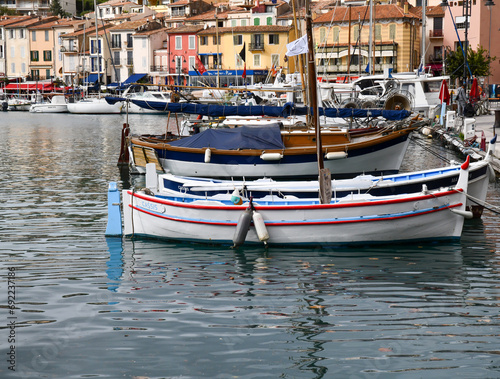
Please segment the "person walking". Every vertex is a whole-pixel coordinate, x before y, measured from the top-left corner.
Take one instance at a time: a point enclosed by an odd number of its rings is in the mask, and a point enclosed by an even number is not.
[[[465,90],[465,85],[463,82],[459,88],[458,88],[457,92],[456,99],[458,106],[458,115],[462,117],[464,116],[464,114],[465,106],[467,102],[467,98]]]

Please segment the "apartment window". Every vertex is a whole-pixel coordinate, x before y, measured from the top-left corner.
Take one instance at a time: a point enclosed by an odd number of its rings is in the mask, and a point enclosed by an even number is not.
[[[32,80],[36,80],[40,79],[40,75],[39,70],[31,70],[31,72]]]
[[[15,67],[15,63],[11,63],[11,72],[14,73],[16,72]]]
[[[237,20],[232,20],[231,22],[231,26],[234,27],[238,26],[237,25]]]
[[[26,67],[26,63],[21,63],[21,73],[23,73],[23,74],[27,72]]]
[[[395,40],[396,38],[396,24],[390,24],[389,27],[389,39],[391,40]]]
[[[25,58],[26,54],[25,53],[25,46],[21,46],[20,49],[20,56],[21,58]]]
[[[242,45],[243,43],[243,35],[234,35],[233,38],[233,44],[236,45]]]
[[[267,17],[266,20],[266,25],[273,25],[273,22],[272,17]]]
[[[272,66],[277,67],[279,67],[279,54],[272,54],[271,57],[271,62]]]
[[[45,41],[49,41],[49,32],[47,29],[45,32]]]
[[[0,29],[0,40],[3,40],[4,39],[3,34],[3,29]]]
[[[120,53],[119,51],[115,51],[114,54],[113,61],[113,65],[120,65]]]
[[[255,50],[259,49],[263,49],[264,45],[264,43],[263,34],[253,34],[252,37],[251,49],[255,49]]]
[[[381,32],[381,26],[380,24],[376,24],[375,27],[375,34],[374,32],[375,36],[375,40],[380,40],[382,39]]]
[[[247,20],[246,19],[242,19],[241,22],[241,26],[247,26]]]
[[[360,28],[357,24],[353,29],[354,29],[354,40],[357,41],[359,37],[360,32]]]
[[[30,58],[32,62],[36,62],[39,61],[39,52],[37,51],[31,51],[30,54]]]
[[[46,74],[45,72],[46,78],[47,79],[49,79],[51,76],[50,69],[46,69]]]
[[[15,58],[15,47],[13,46],[11,46],[11,49],[10,58]]]
[[[9,38],[11,39],[15,39],[15,30],[11,29],[10,31],[9,29]]]
[[[260,18],[254,18],[254,26],[259,26],[260,24]]]
[[[52,59],[52,51],[50,50],[48,50],[43,52],[44,60],[45,61],[51,61]]]
[[[277,44],[275,45],[279,44],[279,35],[277,34],[270,34],[269,37],[269,43],[270,45]]]
[[[333,41],[335,42],[339,42],[339,40],[340,28],[338,27],[334,27],[333,30]]]
[[[182,36],[176,36],[175,39],[175,49],[178,50],[182,50]]]
[[[3,49],[3,45],[0,44],[0,58],[2,58],[3,60],[4,56]]]
[[[200,45],[208,45],[208,37],[206,36],[200,36]]]
[[[111,39],[112,39],[111,43],[111,47],[114,48],[121,48],[121,35],[119,34],[112,34]]]
[[[132,34],[130,33],[128,34],[127,35],[127,48],[133,48],[133,41]]]
[[[189,70],[194,70],[195,67],[196,69],[195,57],[191,56],[187,59],[189,59]]]
[[[326,28],[320,28],[320,35],[319,42],[321,43],[325,43],[326,41],[325,42],[326,36]]]
[[[221,43],[221,36],[218,36],[218,39],[217,36],[213,36],[213,45],[220,45]]]
[[[127,64],[128,66],[132,66],[133,64],[133,51],[127,51]]]
[[[188,37],[189,47],[187,47],[191,50],[194,50],[196,48],[195,43],[195,36],[193,35]]]
[[[261,65],[261,55],[259,54],[254,54],[253,57],[253,63],[254,67],[260,67]]]
[[[25,29],[20,29],[19,32],[19,37],[22,39],[26,38],[25,37]]]
[[[35,43],[36,39],[36,33],[37,35],[36,31],[32,31],[32,41],[34,41]]]

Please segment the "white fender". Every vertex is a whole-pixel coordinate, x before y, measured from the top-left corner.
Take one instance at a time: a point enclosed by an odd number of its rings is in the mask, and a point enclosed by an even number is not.
[[[255,211],[253,211],[253,215],[252,216],[254,225],[258,236],[260,241],[264,242],[266,245],[268,238],[269,240],[269,235],[262,216],[261,214]]]
[[[280,153],[262,153],[260,157],[262,160],[267,161],[272,161],[279,160],[283,158],[283,155]]]
[[[206,163],[210,163],[211,159],[211,151],[208,147],[205,151],[204,162]]]
[[[347,153],[345,152],[329,152],[325,154],[325,159],[329,160],[342,159],[347,158]]]

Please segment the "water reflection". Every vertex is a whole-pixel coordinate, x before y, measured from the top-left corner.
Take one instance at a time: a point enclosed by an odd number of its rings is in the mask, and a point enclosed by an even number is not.
[[[116,291],[119,286],[124,271],[123,268],[123,264],[124,264],[122,252],[123,252],[122,242],[122,238],[106,238],[106,242],[108,247],[109,253],[109,259],[106,263],[108,268],[106,271],[107,276],[110,281],[108,284],[108,289],[111,291]]]

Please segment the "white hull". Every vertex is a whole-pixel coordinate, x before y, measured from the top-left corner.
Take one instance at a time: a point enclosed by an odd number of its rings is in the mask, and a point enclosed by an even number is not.
[[[439,194],[428,195],[418,194],[379,199],[367,197],[351,202],[347,199],[344,203],[324,205],[263,205],[255,204],[255,209],[262,215],[270,237],[268,242],[272,244],[285,245],[328,245],[382,242],[388,243],[435,239],[459,239],[463,225],[463,217],[450,211],[450,209],[465,210],[465,194],[460,192],[446,191]],[[221,202],[199,200],[189,204],[161,199],[141,193],[135,193],[132,198],[132,191],[123,191],[125,230],[125,235],[142,235],[177,240],[226,244],[231,243],[240,216],[247,206],[225,205]],[[260,243],[254,228],[251,227],[245,241],[251,243]]]
[[[270,177],[274,178],[293,177],[309,177],[314,176],[318,169],[317,162],[282,163],[278,162],[255,165],[235,164],[226,163],[222,164],[204,163],[160,158],[161,165],[168,171],[176,175],[204,177]],[[393,173],[398,172],[410,140],[406,140],[387,148],[356,156],[349,156],[345,158],[330,160],[324,159],[324,167],[330,169],[332,175],[341,176],[351,176],[364,173]]]
[[[99,99],[87,99],[81,100],[75,103],[68,103],[67,108],[70,113],[81,114],[117,114],[121,113],[122,104],[118,102],[118,103],[112,105],[107,103],[103,97]]]
[[[122,191],[123,201],[124,234],[188,241],[222,244],[229,244],[233,240],[243,212],[250,208],[259,213],[264,221],[256,226],[267,230],[268,238],[267,243],[281,245],[306,245],[317,246],[365,243],[387,243],[443,239],[459,239],[462,232],[464,217],[472,217],[471,213],[464,211],[468,184],[468,161],[462,165],[457,185],[451,188],[390,196],[375,196],[353,192],[349,195],[334,199],[328,204],[321,204],[315,199],[289,199],[263,198],[253,202],[239,205],[216,196],[203,199],[193,199],[187,196],[170,197],[158,190],[154,181],[147,177],[148,191]],[[254,222],[244,240],[250,243],[260,243],[254,218]]]
[[[42,104],[35,104],[30,107],[30,112],[35,113],[64,113],[68,112],[67,105],[62,105]]]

